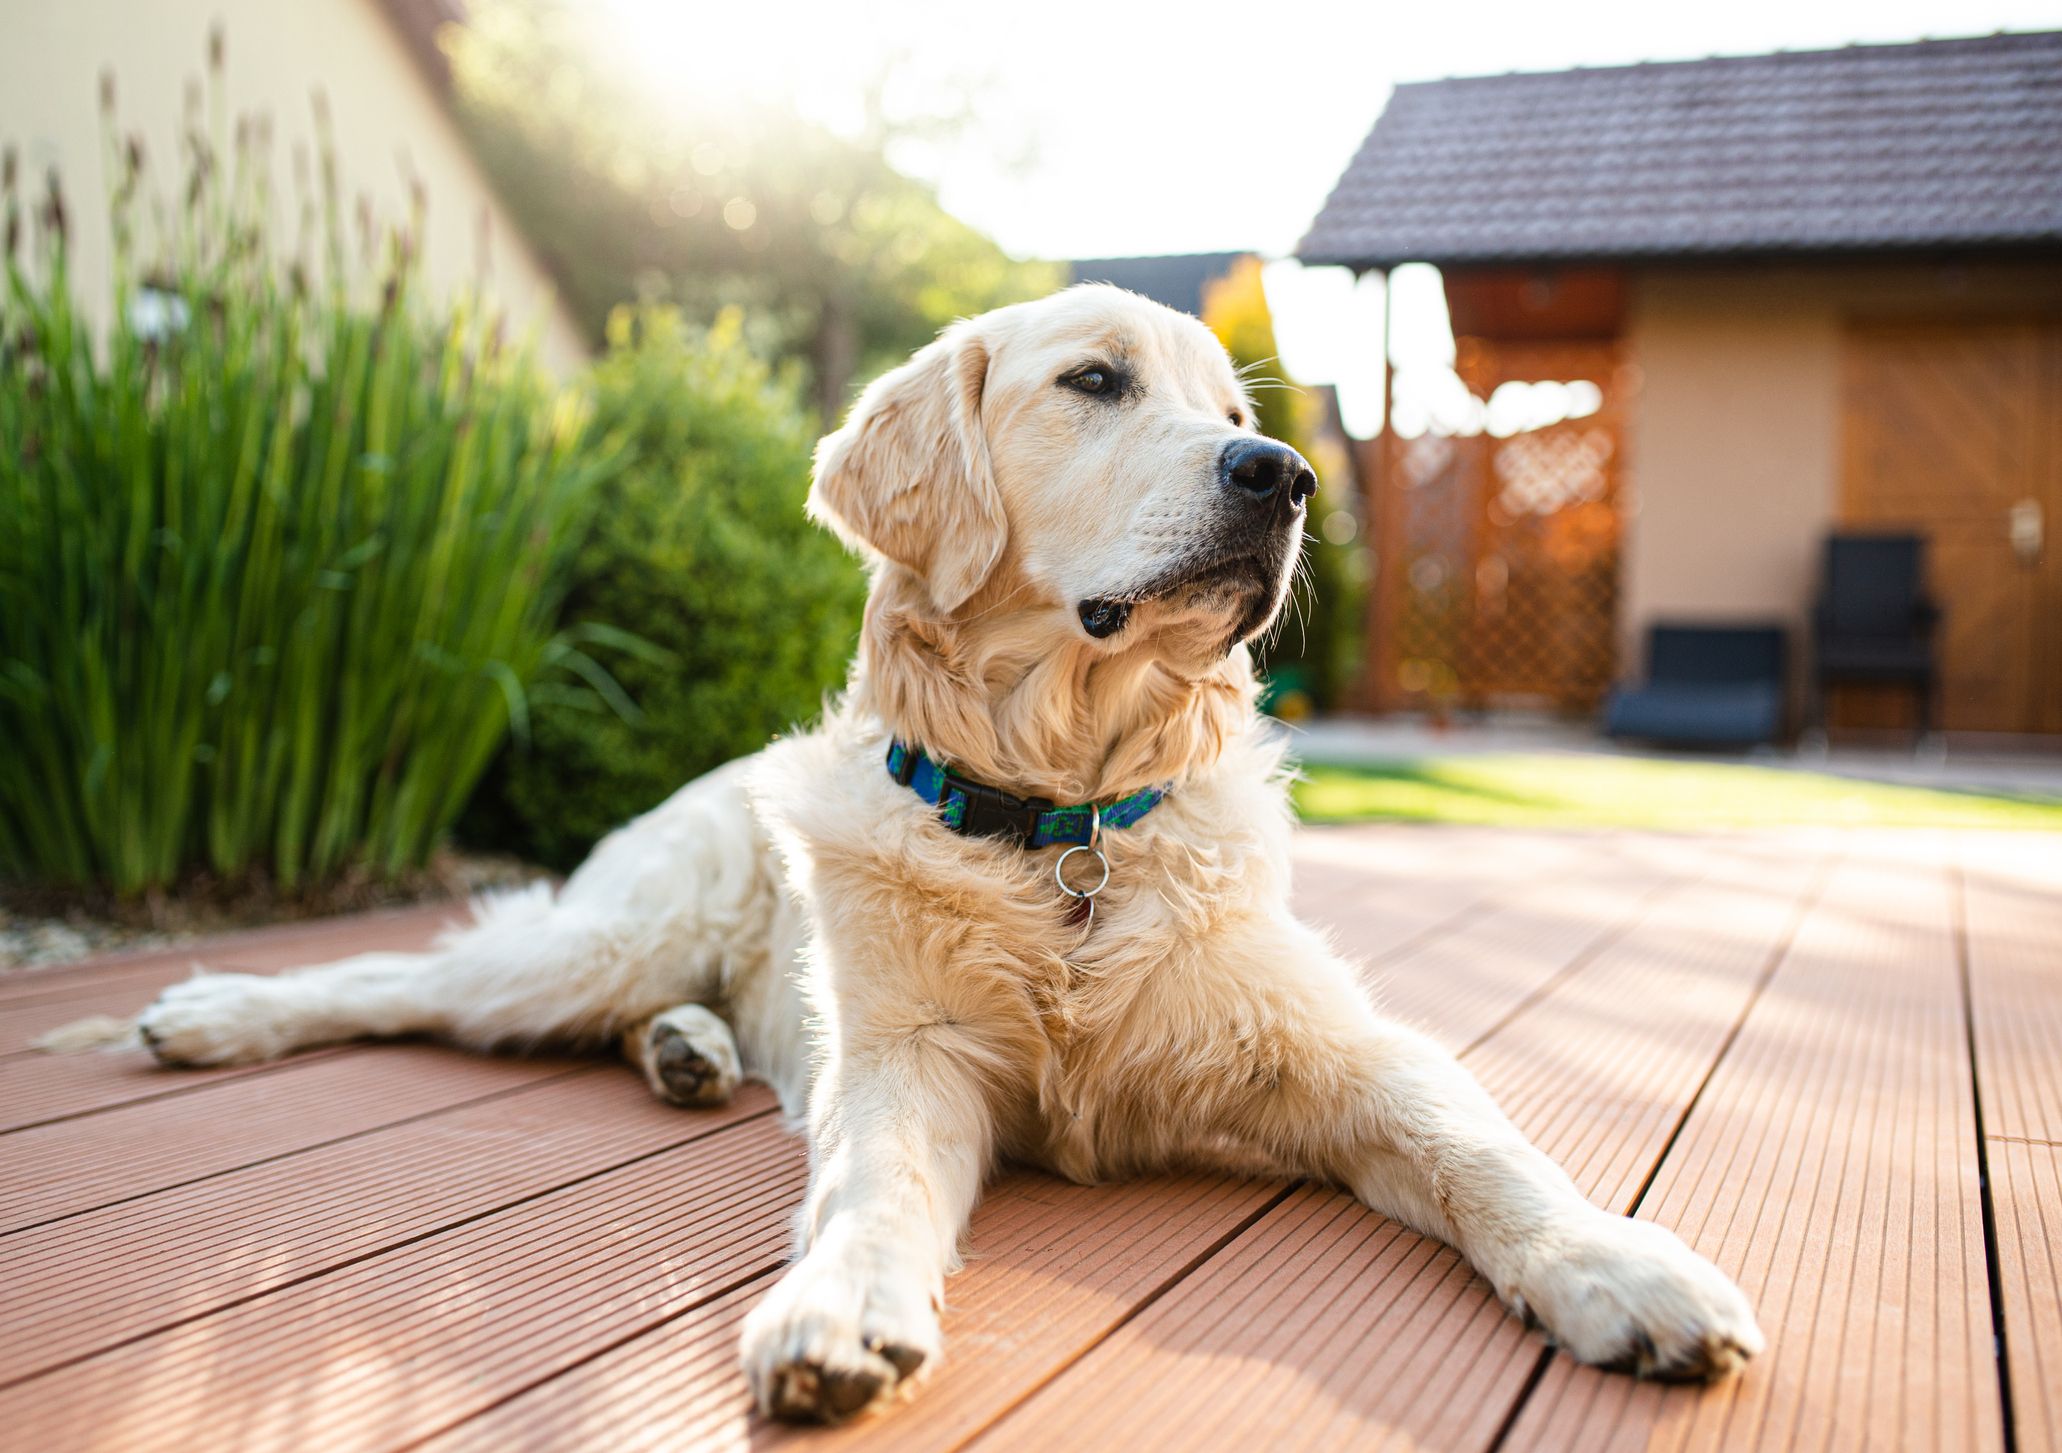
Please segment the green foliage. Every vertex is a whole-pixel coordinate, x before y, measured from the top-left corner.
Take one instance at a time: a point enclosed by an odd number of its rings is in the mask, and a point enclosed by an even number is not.
[[[635,716],[601,713],[590,699],[553,697],[536,703],[529,746],[509,749],[465,827],[467,835],[562,868],[577,863],[597,839],[711,767],[763,746],[773,734],[816,714],[824,694],[839,683],[854,643],[865,584],[857,566],[802,513],[815,425],[793,393],[744,347],[736,312],[702,335],[668,309],[622,310],[609,323],[610,352],[593,374],[598,427],[626,442],[626,466],[602,486],[598,509],[578,550],[565,616],[576,632],[621,626],[644,642],[611,664],[637,710]]]
[[[1259,259],[1247,257],[1206,291],[1203,317],[1249,377],[1261,432],[1298,448],[1319,472],[1321,491],[1313,500],[1297,591],[1287,613],[1258,657],[1270,682],[1268,708],[1286,716],[1341,708],[1362,662],[1365,566],[1351,497],[1351,467],[1342,454],[1319,446],[1315,400],[1281,374]]]
[[[944,212],[928,188],[894,170],[884,155],[893,135],[881,124],[857,140],[834,135],[781,109],[648,95],[623,75],[621,59],[596,54],[593,16],[560,0],[480,0],[448,40],[460,110],[479,155],[595,337],[613,308],[629,301],[670,301],[700,321],[735,303],[748,309],[755,348],[805,365],[817,411],[828,420],[842,411],[850,383],[899,361],[956,317],[1048,292],[1064,281],[1057,267],[1015,262],[983,235]]]
[[[384,876],[422,865],[526,704],[525,685],[552,665],[592,666],[556,633],[563,547],[604,458],[588,445],[579,400],[557,393],[482,309],[425,304],[399,237],[379,273],[347,265],[331,200],[327,278],[274,255],[264,225],[272,203],[242,127],[234,168],[195,130],[178,215],[159,222],[148,269],[138,269],[140,146],[116,147],[114,316],[99,345],[65,270],[63,204],[53,177],[36,247],[21,246],[24,204],[7,159],[5,288],[0,307],[0,875],[37,882],[154,891],[197,869],[231,879],[266,873],[290,889],[354,867]]]

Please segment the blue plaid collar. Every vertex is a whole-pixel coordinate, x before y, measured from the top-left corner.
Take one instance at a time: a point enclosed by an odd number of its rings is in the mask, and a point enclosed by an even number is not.
[[[1147,787],[1106,804],[1058,806],[1042,798],[1019,798],[998,789],[964,779],[926,756],[921,750],[893,740],[887,751],[886,764],[891,777],[939,809],[940,820],[962,835],[1004,837],[1031,849],[1063,844],[1089,846],[1098,829],[1130,827],[1144,817],[1167,796],[1167,787]]]

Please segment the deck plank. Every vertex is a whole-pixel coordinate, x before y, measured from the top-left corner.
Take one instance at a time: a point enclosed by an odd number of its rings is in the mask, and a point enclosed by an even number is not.
[[[628,1337],[766,1273],[781,1259],[803,1174],[802,1146],[764,1116],[460,1225],[404,1247],[122,1346],[0,1393],[0,1423],[22,1447],[114,1453],[141,1448],[236,1448],[243,1452],[383,1449],[420,1440]]]
[[[685,1111],[661,1105],[628,1070],[596,1066],[522,1084],[492,1098],[28,1231],[9,1239],[0,1262],[0,1384],[8,1383],[357,1260],[637,1158],[678,1146],[775,1108],[771,1093],[754,1086],[721,1111]]]
[[[426,946],[447,924],[468,922],[473,912],[463,903],[429,903],[412,907],[269,925],[231,934],[217,934],[132,954],[115,954],[70,965],[45,965],[0,976],[0,1005],[82,985],[115,985],[162,970],[165,965],[223,967],[260,971],[291,967],[373,950],[412,950]]]
[[[947,1360],[919,1399],[886,1417],[828,1434],[768,1426],[750,1415],[736,1361],[737,1323],[778,1275],[802,1157],[749,1090],[729,1124],[655,1106],[628,1072],[587,1062],[480,1060],[424,1046],[352,1047],[245,1077],[142,1076],[117,1057],[76,1059],[80,1095],[172,1092],[0,1136],[0,1235],[0,1345],[1,1423],[25,1447],[381,1448],[867,1446],[900,1448],[1376,1446],[1487,1447],[1515,1412],[1505,1448],[2001,1446],[1978,1199],[1969,1041],[1984,1114],[2019,1444],[2061,1449],[2062,1385],[2062,1123],[2062,840],[1967,835],[1957,882],[1935,837],[1870,833],[1798,925],[1828,833],[1715,838],[1345,828],[1297,835],[1298,906],[1376,968],[1392,1009],[1444,1038],[1595,1199],[1672,1223],[1744,1281],[1775,1344],[1742,1382],[1703,1393],[1638,1385],[1554,1360],[1520,1407],[1543,1355],[1454,1254],[1321,1189],[1192,1176],[1082,1189],[1024,1173],[999,1180],[976,1213],[968,1268],[948,1285]],[[0,979],[0,1111],[8,1108],[9,1049],[83,1012],[131,1013],[197,956],[182,949]],[[289,928],[201,947],[210,964],[259,971],[426,940],[448,909]],[[1962,1016],[1955,904],[1966,931],[1970,1015]],[[59,1074],[18,1080],[61,1107],[70,1091]]]
[[[1286,1427],[1308,1446],[1488,1447],[1539,1358],[1541,1343],[1511,1320],[1457,1254],[1325,1189],[1302,1190],[981,1439],[982,1449],[1050,1446],[1091,1438],[1116,1445],[1177,1441],[1196,1449],[1265,1446]],[[1811,873],[1792,873],[1775,886],[1759,881],[1755,863],[1718,855],[1702,883],[1681,885],[1658,900],[1644,920],[1464,1058],[1515,1119],[1601,1203],[1625,1210],[1790,933],[1813,886]]]
[[[392,1044],[288,1061],[271,1074],[216,1082],[189,1093],[121,1106],[96,1115],[22,1130],[0,1139],[0,1235],[194,1181],[438,1110],[564,1072],[570,1061],[472,1057],[429,1046]]]
[[[13,1012],[20,1006],[102,996],[130,980],[146,981],[152,974],[171,973],[181,976],[194,970],[197,960],[194,948],[178,944],[148,951],[94,957],[72,962],[0,971],[0,1017]],[[215,941],[227,952],[233,952],[234,938]]]
[[[435,909],[407,910],[360,920],[330,920],[259,932],[250,943],[238,938],[210,940],[159,952],[36,970],[21,976],[0,978],[0,1064],[23,1056],[43,1033],[88,1016],[131,1017],[141,1012],[163,990],[203,969],[241,973],[275,973],[375,950],[408,951],[424,949],[461,909],[449,904]]]
[[[2062,841],[1968,834],[1958,844],[1971,1013],[1996,1231],[1995,1249],[2016,1439],[2021,1450],[2062,1450],[2062,931]]]
[[[1585,834],[1513,834],[1465,829],[1436,830],[1427,843],[1388,829],[1344,825],[1302,830],[1293,840],[1295,906],[1315,923],[1341,931],[1359,959],[1373,964],[1408,951],[1422,941],[1452,931],[1460,922],[1507,898],[1516,889],[1585,873],[1599,875],[1621,847],[1613,840]]]
[[[1453,924],[1448,932],[1413,943],[1405,954],[1377,959],[1367,966],[1366,979],[1386,1015],[1417,1027],[1456,1051],[1480,1040],[1517,1009],[1634,928],[1667,891],[1685,886],[1712,866],[1708,854],[1673,843],[1650,854],[1597,853],[1571,872],[1514,884],[1493,903]],[[1349,917],[1340,924],[1341,939],[1354,951],[1363,938]]]
[[[145,988],[108,991],[105,987],[81,989],[75,993],[56,994],[49,997],[15,1001],[0,1007],[0,1062],[39,1053],[34,1046],[46,1033],[90,1016],[129,1017],[165,984]],[[168,971],[167,984],[188,976],[183,968],[176,972]]]
[[[200,966],[189,952],[169,952],[121,962],[118,973],[101,973],[99,961],[44,973],[38,986],[0,997],[0,1052],[13,1053],[30,1048],[38,1034],[84,1016],[102,1014],[125,1016],[138,1012],[166,987],[191,976]],[[231,972],[261,972],[255,967],[219,960],[212,967]]]
[[[1959,990],[1948,874],[1900,854],[1842,866],[1700,1100],[1641,1208],[1737,1275],[1755,1304],[1771,1349],[1740,1378],[1708,1390],[1667,1389],[1611,1377],[1556,1358],[1513,1430],[1512,1449],[1775,1449],[1832,1447],[1979,1450],[2003,1446],[1978,1190],[1970,1069]]]
[[[168,1071],[141,1048],[65,1055],[33,1053],[0,1059],[0,1135],[133,1103],[187,1094],[205,1086],[271,1072],[330,1056],[335,1050],[317,1048],[285,1061]]]
[[[2025,1453],[2062,1449],[2062,1149],[2046,1144],[1993,1139],[1987,1149],[1997,1232],[1999,1282],[2005,1316],[2005,1343],[2010,1374],[2017,1447]]]
[[[916,1450],[953,1448],[1038,1386],[1054,1364],[1098,1341],[1142,1299],[1163,1286],[1278,1199],[1280,1186],[1211,1176],[1163,1177],[1112,1187],[1079,1187],[1034,1174],[1015,1174],[1000,1181],[974,1214],[969,1267],[948,1287],[946,1364],[917,1401],[890,1416],[831,1432],[771,1426],[753,1416],[737,1360],[738,1323],[771,1284],[771,1277],[644,1335],[463,1425],[429,1447],[435,1453],[527,1446],[665,1450],[692,1448],[704,1453],[747,1447]]]
[[[18,1003],[94,994],[104,989],[126,990],[143,1004],[157,987],[187,976],[196,965],[250,972],[267,972],[375,950],[411,951],[428,945],[444,926],[469,920],[469,909],[463,903],[445,903],[278,925],[234,934],[201,938],[166,948],[100,958],[81,963],[38,966],[0,975],[0,1010]]]
[[[1986,1133],[2062,1145],[2062,989],[2062,840],[2018,835],[1964,835],[1957,844],[1968,955],[1972,1017]]]
[[[348,919],[288,925],[210,944],[42,973],[50,992],[0,1001],[0,1134],[135,1102],[182,1094],[212,1082],[264,1073],[314,1057],[307,1054],[282,1062],[166,1072],[141,1050],[90,1054],[47,1054],[27,1050],[37,1036],[87,1015],[132,1016],[165,987],[191,975],[201,954],[214,969],[267,974],[364,952],[423,948],[461,907],[453,904]]]

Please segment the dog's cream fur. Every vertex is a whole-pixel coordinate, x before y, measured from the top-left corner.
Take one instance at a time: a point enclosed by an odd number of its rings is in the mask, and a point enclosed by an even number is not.
[[[861,647],[850,689],[819,726],[706,776],[603,843],[557,895],[542,887],[486,905],[478,923],[424,955],[376,954],[281,977],[203,975],[169,990],[139,1021],[145,1039],[170,1064],[246,1062],[345,1037],[428,1033],[471,1046],[620,1040],[660,1094],[682,1104],[718,1103],[744,1074],[766,1080],[808,1128],[812,1168],[793,1267],[746,1321],[742,1361],[761,1406],[784,1416],[838,1418],[885,1400],[937,1365],[943,1287],[984,1177],[1005,1157],[1087,1181],[1199,1161],[1319,1177],[1464,1252],[1512,1310],[1537,1319],[1577,1358],[1663,1376],[1721,1376],[1761,1349],[1761,1334],[1735,1286],[1663,1228],[1601,1212],[1518,1133],[1450,1054],[1379,1014],[1348,965],[1288,911],[1290,810],[1277,746],[1258,728],[1245,640],[1279,610],[1301,533],[1301,506],[1251,527],[1252,559],[1216,573],[1191,570],[1205,541],[1238,541],[1253,505],[1219,477],[1221,451],[1250,432],[1251,407],[1222,349],[1196,321],[1110,288],[1080,288],[963,323],[873,386],[820,451],[811,510],[875,561]],[[1100,801],[1165,782],[1172,794],[1142,822],[1104,838],[1112,873],[1091,921],[1074,922],[1046,851],[953,834],[882,766],[891,732],[982,782],[1063,802]],[[1098,640],[1076,609],[1101,598],[1129,605],[1123,628]],[[1104,391],[1084,393],[1079,370],[1104,368]]]

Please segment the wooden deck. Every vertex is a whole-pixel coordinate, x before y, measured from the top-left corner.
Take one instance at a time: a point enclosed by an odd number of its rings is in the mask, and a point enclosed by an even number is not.
[[[1598,1203],[1670,1224],[1742,1281],[1772,1347],[1742,1379],[1715,1389],[1662,1388],[1573,1366],[1507,1317],[1457,1257],[1321,1187],[1186,1176],[1094,1189],[1011,1173],[976,1213],[968,1269],[949,1286],[947,1365],[913,1405],[833,1433],[768,1427],[750,1416],[733,1352],[738,1320],[780,1271],[804,1160],[757,1087],[720,1113],[667,1110],[623,1067],[573,1060],[480,1060],[426,1045],[343,1047],[251,1069],[172,1074],[134,1054],[56,1058],[28,1049],[39,1032],[89,1012],[129,1013],[188,970],[192,949],[0,978],[0,1443],[26,1450],[419,1449],[1016,1448],[1916,1448],[2062,1448],[2062,839],[1826,832],[1715,838],[1362,827],[1302,835],[1299,903],[1367,961],[1390,1006],[1448,1043]],[[258,972],[426,938],[442,915],[421,911],[246,935],[209,947],[210,964]]]

